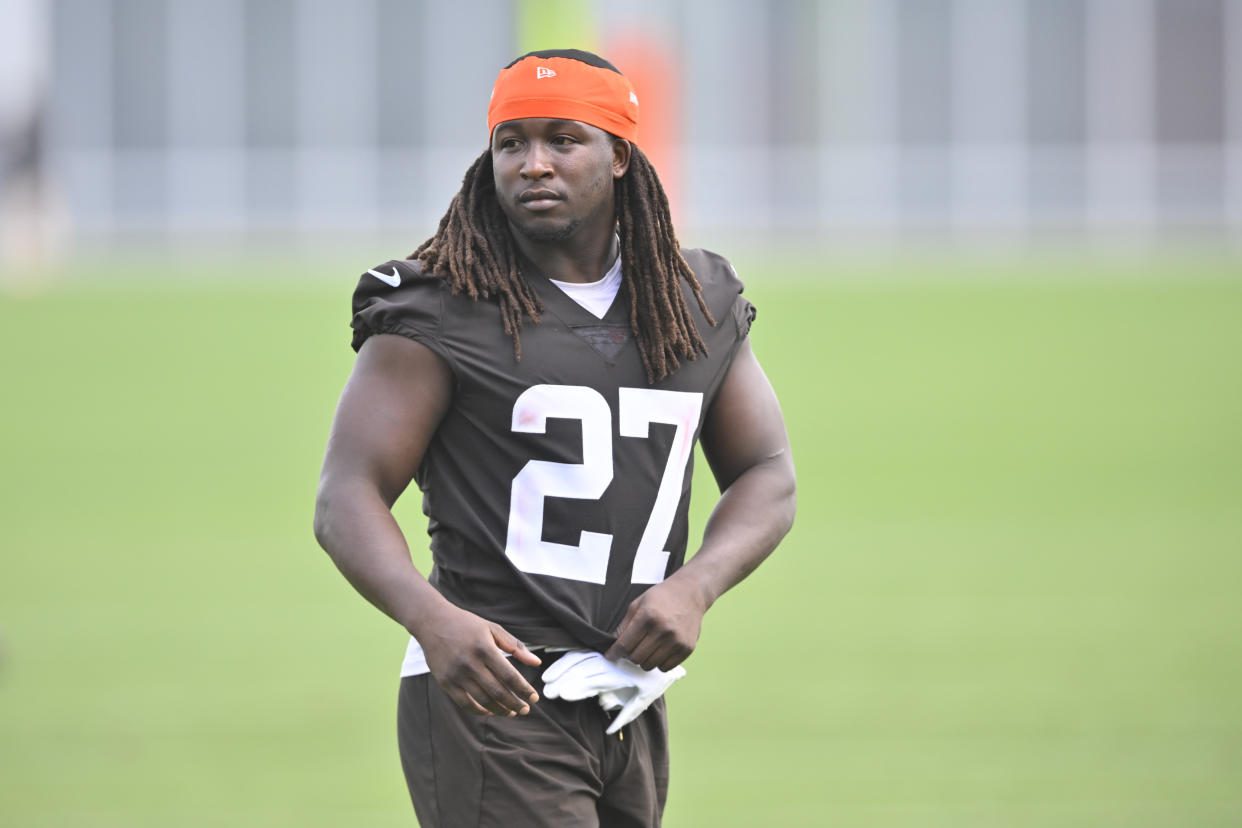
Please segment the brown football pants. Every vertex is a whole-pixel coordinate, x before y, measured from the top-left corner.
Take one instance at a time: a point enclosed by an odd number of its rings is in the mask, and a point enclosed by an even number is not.
[[[593,698],[579,702],[545,699],[539,675],[544,668],[513,663],[541,696],[528,715],[515,717],[479,716],[460,711],[429,674],[402,678],[398,706],[398,741],[403,770],[421,828],[652,828],[659,826],[667,794],[669,762],[667,722],[663,698],[618,733],[608,737],[604,732],[611,718]]]

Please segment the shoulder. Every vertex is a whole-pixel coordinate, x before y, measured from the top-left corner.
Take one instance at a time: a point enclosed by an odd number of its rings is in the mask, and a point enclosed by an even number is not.
[[[352,346],[356,351],[369,336],[379,333],[395,333],[418,339],[437,335],[441,316],[443,281],[432,274],[424,273],[420,262],[416,260],[390,260],[366,270],[360,275],[352,297],[352,327],[354,331]]]
[[[433,275],[424,273],[420,262],[416,260],[390,260],[366,270],[360,275],[353,296],[353,309],[354,313],[375,302],[398,302],[438,291],[442,281]]]
[[[736,270],[728,259],[716,252],[700,248],[684,248],[680,251],[700,284],[704,300],[717,322],[732,316],[737,324],[741,335],[745,336],[755,316],[755,310],[749,301],[741,296],[745,287]]]
[[[705,289],[709,283],[738,294],[742,291],[743,285],[730,261],[721,254],[701,248],[682,248],[681,253]]]

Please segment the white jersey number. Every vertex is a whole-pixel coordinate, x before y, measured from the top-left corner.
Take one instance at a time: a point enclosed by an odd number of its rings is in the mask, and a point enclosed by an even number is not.
[[[599,499],[614,477],[612,449],[612,414],[605,398],[595,390],[584,386],[535,385],[522,393],[514,404],[511,427],[514,432],[545,434],[548,418],[576,419],[582,424],[583,462],[578,464],[530,460],[513,480],[506,549],[506,555],[521,571],[601,584],[605,583],[612,540],[611,534],[581,531],[577,546],[542,540],[545,497]],[[650,422],[674,425],[677,429],[654,503],[636,553],[631,576],[632,583],[650,584],[662,581],[670,552],[663,549],[673,524],[702,402],[702,393],[623,388],[619,392],[619,434],[625,437],[648,438]]]

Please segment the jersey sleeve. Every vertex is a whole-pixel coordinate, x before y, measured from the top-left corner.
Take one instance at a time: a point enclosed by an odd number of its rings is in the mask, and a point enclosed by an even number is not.
[[[704,297],[718,325],[727,322],[732,325],[739,341],[748,335],[756,314],[755,306],[743,296],[744,284],[731,263],[723,256],[712,251],[701,249],[683,250],[683,254],[695,273],[702,287]]]
[[[352,299],[352,348],[357,352],[366,340],[376,334],[397,334],[419,342],[448,361],[449,355],[441,337],[442,300],[440,280],[422,273],[418,261],[392,260],[365,271],[361,275]]]
[[[738,330],[738,339],[746,338],[757,315],[757,311],[754,305],[742,295],[744,289],[744,285],[731,264],[726,262],[733,281],[737,287],[737,292],[731,310],[733,320]]]

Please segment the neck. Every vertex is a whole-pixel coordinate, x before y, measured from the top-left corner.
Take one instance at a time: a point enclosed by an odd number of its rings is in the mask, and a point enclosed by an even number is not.
[[[569,239],[553,242],[541,242],[533,240],[510,228],[515,243],[522,254],[537,266],[542,273],[549,278],[564,282],[585,283],[599,281],[611,267],[619,254],[616,237],[613,231],[613,222],[606,222],[595,228],[582,228]]]

